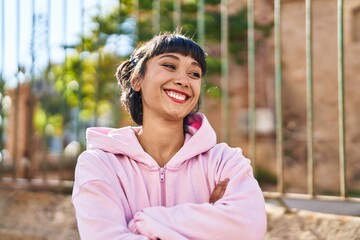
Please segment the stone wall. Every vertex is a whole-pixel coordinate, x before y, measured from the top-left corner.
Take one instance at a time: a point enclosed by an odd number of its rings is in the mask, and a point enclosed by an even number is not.
[[[302,210],[295,210],[287,212],[284,208],[272,205],[267,205],[268,221],[268,232],[265,240],[278,240],[282,239],[301,240],[317,240],[321,239],[344,240],[360,240],[360,218],[358,217],[336,215],[313,212]]]
[[[51,240],[73,240],[80,239],[77,230],[76,222],[73,208],[71,204],[69,195],[55,194],[44,192],[32,192],[11,190],[11,191],[0,190],[0,214],[1,218],[0,225],[0,240],[42,240],[46,239]]]
[[[77,230],[76,221],[74,215],[74,210],[71,204],[69,195],[53,194],[44,192],[10,191],[0,190],[0,240],[76,240],[80,239]],[[345,239],[350,240],[360,240],[360,218],[356,217],[326,214],[306,211],[305,210],[286,212],[284,208],[271,205],[267,205],[268,221],[268,232],[266,236],[266,240],[271,240],[290,239],[295,240],[300,239],[307,240],[328,239],[341,240]]]

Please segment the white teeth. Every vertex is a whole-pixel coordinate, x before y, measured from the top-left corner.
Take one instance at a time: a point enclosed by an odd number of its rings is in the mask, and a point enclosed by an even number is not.
[[[167,91],[167,94],[172,98],[176,98],[174,99],[180,100],[182,101],[186,99],[186,96],[172,91]]]

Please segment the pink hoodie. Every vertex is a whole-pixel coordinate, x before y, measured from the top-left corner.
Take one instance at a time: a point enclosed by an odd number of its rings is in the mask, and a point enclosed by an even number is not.
[[[160,167],[152,157],[145,152],[139,143],[135,134],[136,128],[128,127],[118,129],[104,128],[89,128],[87,132],[87,150],[79,156],[75,174],[75,182],[72,199],[75,208],[79,231],[82,239],[160,239],[164,240],[171,239],[241,239],[245,240],[256,239],[264,239],[266,228],[266,216],[264,200],[261,190],[253,175],[249,160],[245,158],[239,148],[231,148],[224,143],[216,144],[216,134],[203,114],[198,113],[191,121],[184,145],[164,167]],[[209,203],[209,198],[216,184],[226,178],[230,179],[224,196],[213,205]]]

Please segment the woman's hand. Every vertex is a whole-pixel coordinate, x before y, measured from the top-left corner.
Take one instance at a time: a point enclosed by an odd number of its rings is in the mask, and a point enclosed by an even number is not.
[[[224,179],[224,180],[217,183],[213,191],[210,196],[209,203],[213,204],[218,200],[222,198],[225,192],[227,185],[229,181],[229,179],[228,178]]]

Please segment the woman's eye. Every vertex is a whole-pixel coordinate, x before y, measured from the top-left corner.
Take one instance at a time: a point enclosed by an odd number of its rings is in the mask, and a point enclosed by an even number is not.
[[[195,79],[201,78],[201,74],[197,72],[193,72],[189,74],[191,75],[190,76]]]
[[[172,64],[164,63],[166,64],[161,65],[164,66],[166,68],[168,68],[174,70],[176,69],[174,65]]]

